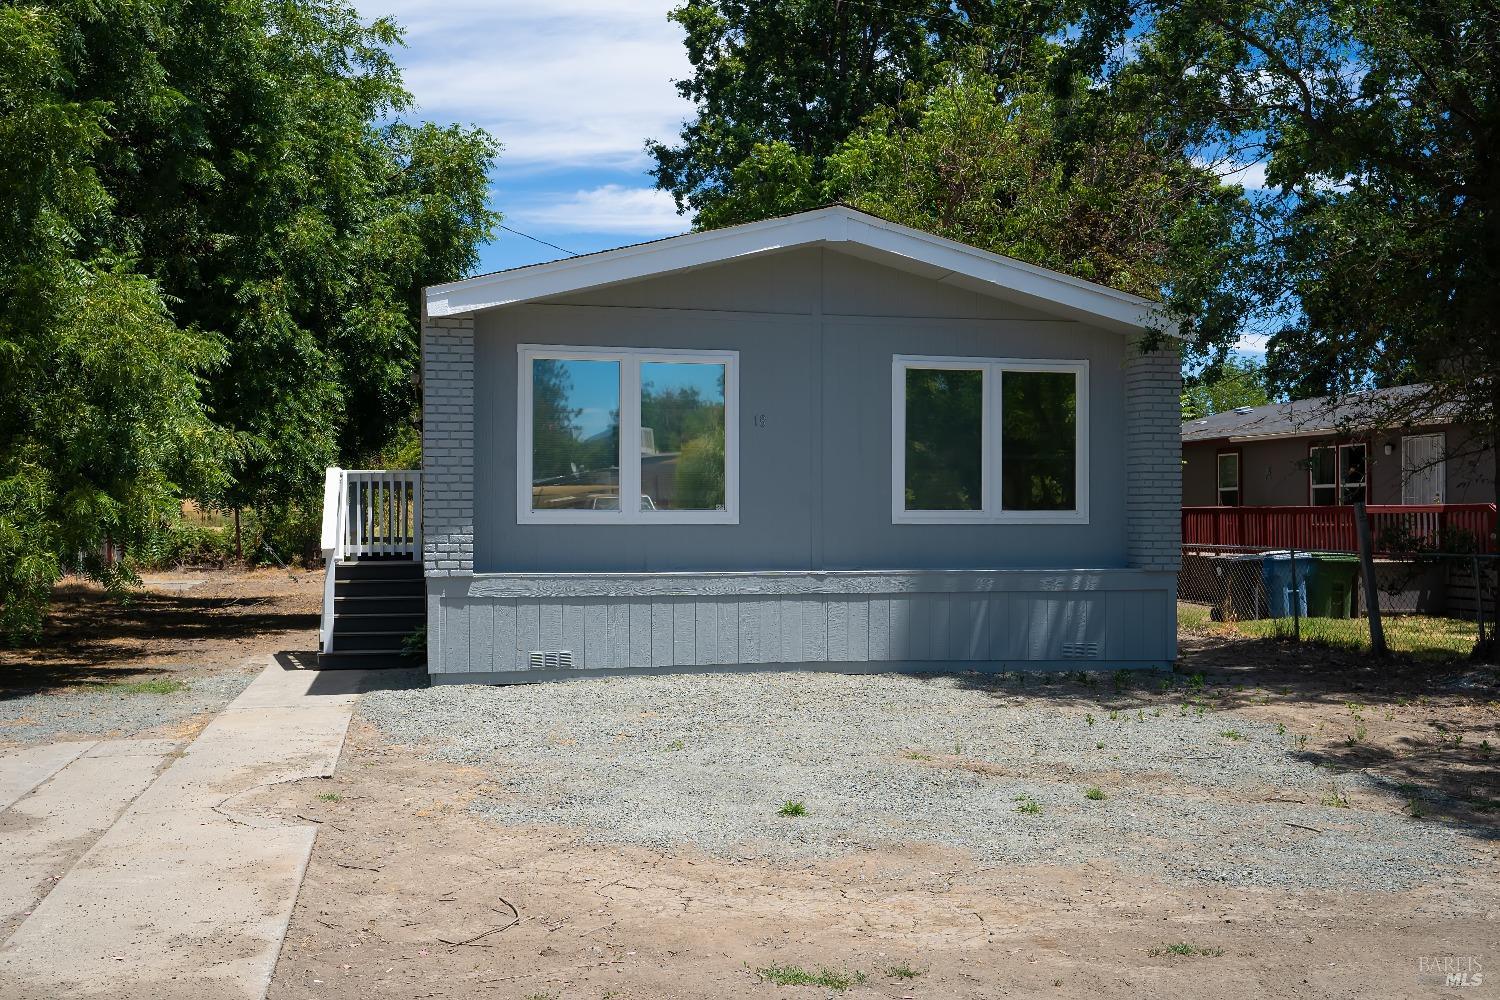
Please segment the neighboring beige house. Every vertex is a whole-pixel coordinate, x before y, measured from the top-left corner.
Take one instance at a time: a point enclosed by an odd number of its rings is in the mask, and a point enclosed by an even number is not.
[[[1241,408],[1182,423],[1183,503],[1186,507],[1231,506],[1337,506],[1362,500],[1371,505],[1492,503],[1495,499],[1495,455],[1493,447],[1481,448],[1470,430],[1447,422],[1385,430],[1355,430],[1369,425],[1360,415],[1391,410],[1417,387],[1396,387],[1347,396],[1336,405],[1323,398]]]

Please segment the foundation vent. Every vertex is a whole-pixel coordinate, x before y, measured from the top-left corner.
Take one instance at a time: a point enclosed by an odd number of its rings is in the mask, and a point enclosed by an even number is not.
[[[1100,651],[1100,644],[1096,642],[1074,642],[1063,644],[1061,648],[1062,656],[1066,658],[1076,659],[1081,658],[1098,658]]]
[[[547,651],[530,651],[529,656],[529,665],[531,669],[543,669],[547,670],[570,669],[575,665],[572,650],[549,650]]]

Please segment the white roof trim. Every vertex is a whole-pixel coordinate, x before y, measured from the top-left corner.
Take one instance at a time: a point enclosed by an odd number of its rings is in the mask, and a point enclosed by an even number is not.
[[[472,313],[719,263],[740,257],[806,246],[852,244],[869,250],[889,264],[929,273],[939,269],[938,281],[968,280],[992,287],[997,295],[1050,312],[1128,333],[1157,327],[1174,336],[1177,328],[1162,317],[1160,305],[1141,297],[892,223],[844,206],[832,206],[790,216],[697,233],[435,285],[426,289],[426,311],[432,318]]]

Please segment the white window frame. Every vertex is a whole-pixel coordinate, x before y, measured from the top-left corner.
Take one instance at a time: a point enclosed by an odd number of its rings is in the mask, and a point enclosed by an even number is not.
[[[1370,452],[1368,442],[1346,442],[1334,444],[1314,444],[1308,446],[1308,501],[1310,506],[1353,506],[1345,498],[1345,490],[1352,488],[1362,488],[1367,503],[1369,498]],[[1334,451],[1334,482],[1317,484],[1313,478],[1313,468],[1312,457],[1315,452],[1324,449]],[[1365,454],[1364,480],[1351,482],[1345,480],[1345,451],[1361,448]],[[1319,505],[1315,502],[1318,490],[1331,490],[1336,501],[1331,505]]]
[[[516,504],[518,524],[708,524],[731,525],[739,523],[739,416],[738,352],[674,349],[595,347],[535,344],[520,344],[517,348],[517,459]],[[618,361],[620,374],[620,401],[619,510],[532,510],[533,361],[538,358],[567,361]],[[641,364],[650,362],[719,364],[725,368],[725,508],[721,510],[638,510],[639,502],[627,503],[625,498],[641,496]]]
[[[1089,524],[1089,362],[1085,360],[1017,359],[949,356],[894,355],[892,366],[892,524]],[[983,372],[982,501],[979,511],[910,511],[905,509],[906,372],[910,369],[971,370]],[[1075,509],[1063,511],[1012,511],[1002,509],[1000,483],[1002,455],[1002,403],[999,380],[1005,372],[1060,372],[1076,376]]]

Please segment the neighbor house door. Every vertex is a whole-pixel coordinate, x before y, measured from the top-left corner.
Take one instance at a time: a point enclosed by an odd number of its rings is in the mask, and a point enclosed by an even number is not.
[[[1444,435],[1438,433],[1406,436],[1402,440],[1402,504],[1445,503]]]

